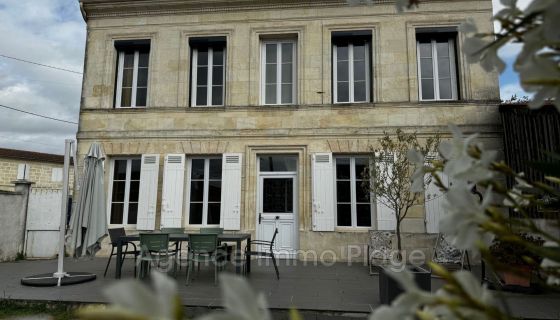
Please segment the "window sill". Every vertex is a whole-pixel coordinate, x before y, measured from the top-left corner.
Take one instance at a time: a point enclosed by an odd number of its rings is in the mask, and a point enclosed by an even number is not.
[[[346,233],[367,233],[373,228],[369,227],[337,227],[339,226],[335,227],[335,232]]]

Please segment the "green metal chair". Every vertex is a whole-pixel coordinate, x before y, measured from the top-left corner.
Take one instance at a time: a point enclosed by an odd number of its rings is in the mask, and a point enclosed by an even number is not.
[[[223,234],[224,230],[223,228],[215,227],[204,227],[200,228],[200,233],[209,234],[216,234],[218,235]],[[231,257],[233,252],[233,247],[232,245],[224,244],[225,249],[227,253],[226,257],[227,261],[231,261]],[[221,246],[222,244],[219,240],[217,245]]]
[[[176,241],[169,247],[170,251],[176,254],[179,260],[180,262],[182,258],[182,242],[180,241]],[[161,228],[160,232],[172,235],[176,234],[180,235],[184,234],[184,229],[182,228]],[[181,264],[179,264],[179,268],[181,269]]]
[[[149,270],[154,262],[159,267],[162,261],[168,264],[170,259],[174,258],[174,253],[169,251],[169,234],[165,233],[142,233],[139,235],[140,239],[140,259],[141,263],[140,268],[140,278],[144,278],[147,274]],[[176,261],[174,261],[174,275],[176,275]]]
[[[186,285],[189,285],[192,271],[196,262],[199,271],[200,269],[200,263],[214,263],[215,281],[215,285],[217,282],[217,276],[222,266],[224,259],[223,248],[219,247],[218,244],[217,234],[189,234],[189,249],[187,263],[188,263],[187,268]]]

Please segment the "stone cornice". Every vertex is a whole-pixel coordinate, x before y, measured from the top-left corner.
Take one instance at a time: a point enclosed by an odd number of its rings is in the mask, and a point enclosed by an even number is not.
[[[80,0],[80,5],[84,19],[108,17],[139,16],[169,14],[192,14],[210,12],[248,10],[273,9],[298,8],[345,6],[348,0],[181,0]],[[394,0],[372,0],[377,4],[390,3],[394,2]]]

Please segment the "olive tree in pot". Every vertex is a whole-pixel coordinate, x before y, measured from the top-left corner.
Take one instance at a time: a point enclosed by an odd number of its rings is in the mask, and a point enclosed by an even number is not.
[[[379,143],[379,148],[371,148],[370,157],[370,164],[364,173],[365,177],[363,187],[376,197],[376,201],[381,203],[391,210],[394,215],[397,250],[393,256],[398,264],[407,264],[406,257],[402,257],[402,223],[412,207],[422,204],[423,194],[412,191],[412,176],[415,170],[414,163],[409,160],[408,153],[411,149],[419,150],[423,155],[436,154],[439,143],[439,134],[419,139],[417,132],[409,133],[398,129],[392,134],[385,132]],[[389,303],[403,291],[388,274],[389,270],[381,267],[380,274],[380,296],[382,303]],[[404,266],[414,272],[416,281],[421,287],[429,290],[430,283],[430,271],[419,266],[408,265]],[[429,184],[429,180],[425,179],[424,183]]]

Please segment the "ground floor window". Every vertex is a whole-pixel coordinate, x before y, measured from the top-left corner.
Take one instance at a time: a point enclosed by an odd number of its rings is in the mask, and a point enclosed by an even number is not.
[[[133,225],[137,224],[137,217],[139,193],[140,182],[141,158],[131,158],[127,159],[116,159],[112,160],[112,172],[109,197],[110,206],[109,210],[110,224]]]
[[[368,157],[350,156],[341,156],[335,158],[336,196],[336,216],[337,226],[346,227],[371,227],[371,220],[372,207],[370,193],[363,187],[364,175],[364,170],[367,168],[369,161]]]
[[[189,211],[189,215],[188,219],[190,225],[220,225],[221,211],[222,173],[222,158],[193,158],[189,160],[189,170],[187,191],[188,189],[187,204]]]

